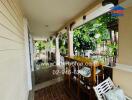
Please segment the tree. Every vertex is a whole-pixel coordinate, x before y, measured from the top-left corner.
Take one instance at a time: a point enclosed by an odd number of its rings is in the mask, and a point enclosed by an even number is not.
[[[90,21],[83,25],[75,29],[74,30],[74,34],[73,38],[74,44],[74,51],[76,50],[80,52],[80,51],[84,50],[82,51],[87,50],[95,50],[97,45],[98,44],[102,44],[102,42],[110,39],[110,35],[109,31],[107,27],[108,23],[112,22],[118,19],[116,18],[118,17],[112,17],[110,13],[107,13],[95,19]]]

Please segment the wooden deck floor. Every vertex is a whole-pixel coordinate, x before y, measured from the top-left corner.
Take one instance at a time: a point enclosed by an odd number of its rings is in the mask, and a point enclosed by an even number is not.
[[[35,100],[76,100],[75,97],[74,97],[70,94],[73,94],[65,87],[64,82],[59,82],[61,83],[57,83],[53,85],[37,91],[35,93]]]

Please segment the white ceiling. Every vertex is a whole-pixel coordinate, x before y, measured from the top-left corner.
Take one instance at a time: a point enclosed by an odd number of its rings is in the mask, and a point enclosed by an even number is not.
[[[96,0],[20,0],[20,3],[26,16],[28,19],[30,27],[31,33],[37,38],[45,38],[49,36],[49,35],[54,33],[55,32],[68,21],[78,14],[79,13],[89,5]]]

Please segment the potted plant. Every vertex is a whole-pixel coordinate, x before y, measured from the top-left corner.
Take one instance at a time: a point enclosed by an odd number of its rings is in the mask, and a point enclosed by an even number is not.
[[[117,55],[117,51],[118,45],[116,43],[112,43],[107,45],[107,50],[106,55],[109,59],[109,66],[114,66],[116,62],[115,60]]]

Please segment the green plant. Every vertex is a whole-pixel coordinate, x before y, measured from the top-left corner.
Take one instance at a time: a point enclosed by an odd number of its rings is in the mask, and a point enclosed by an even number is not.
[[[107,49],[106,54],[108,57],[114,57],[118,47],[119,46],[115,43],[110,43],[112,44],[107,45]]]
[[[66,55],[67,54],[68,46],[67,33],[62,34],[59,38],[59,46],[61,55]]]
[[[108,28],[108,23],[112,22],[117,20],[117,17],[112,17],[110,13],[107,13],[103,15],[96,18],[97,19],[92,20],[81,26],[75,29],[74,30],[74,34],[73,38],[74,44],[74,51],[76,51],[76,50],[80,52],[80,51],[84,50],[82,51],[87,50],[96,50],[97,46],[96,48],[97,44],[102,44],[104,40],[105,41],[110,40],[110,34]]]
[[[39,52],[40,53],[44,48],[45,50],[45,42],[43,41],[36,41],[35,44],[36,51],[37,49]]]

